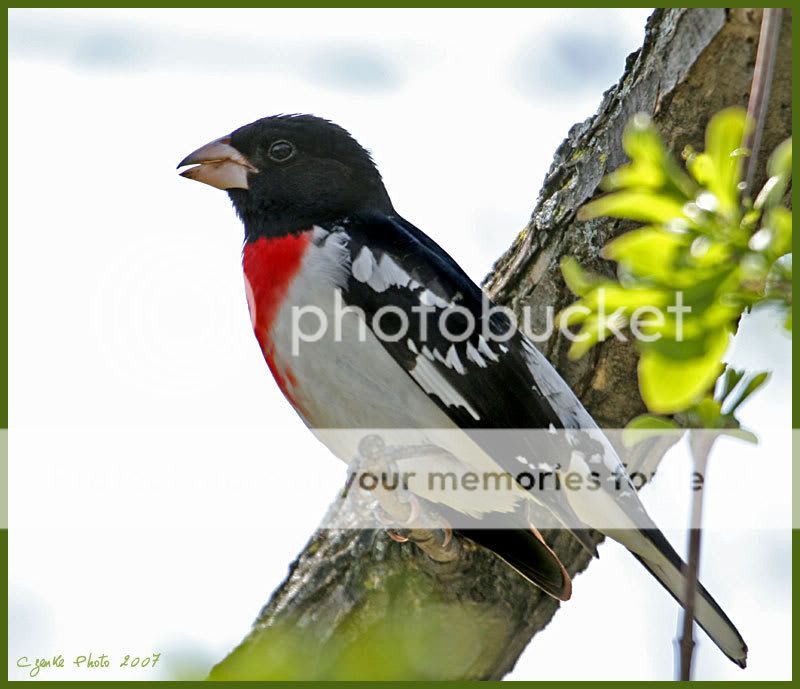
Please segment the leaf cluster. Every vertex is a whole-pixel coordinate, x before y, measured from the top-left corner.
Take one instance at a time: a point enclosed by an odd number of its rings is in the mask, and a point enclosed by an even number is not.
[[[639,380],[641,395],[650,410],[659,414],[683,413],[690,425],[733,424],[721,407],[726,397],[712,396],[714,385],[723,369],[723,358],[743,312],[765,302],[776,304],[786,312],[786,327],[791,330],[792,216],[784,201],[791,179],[791,138],[781,144],[768,159],[768,181],[754,199],[743,198],[742,167],[748,152],[741,147],[749,123],[741,109],[727,109],[716,114],[707,125],[704,151],[684,150],[682,165],[671,156],[648,116],[635,115],[625,129],[623,145],[630,161],[607,176],[601,187],[608,193],[582,207],[579,218],[589,219],[606,216],[644,223],[605,246],[603,256],[618,263],[617,281],[586,273],[572,257],[565,258],[561,265],[566,284],[580,299],[560,314],[561,321],[576,332],[570,355],[576,359],[622,326],[634,330],[640,351]],[[749,381],[756,387],[765,381],[757,376]]]

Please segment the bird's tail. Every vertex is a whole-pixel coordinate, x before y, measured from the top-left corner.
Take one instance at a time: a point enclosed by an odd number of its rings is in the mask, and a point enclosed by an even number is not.
[[[464,529],[461,533],[481,545],[492,551],[526,579],[554,598],[565,601],[571,597],[572,587],[570,576],[553,550],[547,545],[539,532],[535,528],[527,529]]]
[[[685,564],[660,530],[654,528],[636,531],[632,530],[612,531],[605,533],[627,547],[631,552],[682,606],[685,599]],[[742,668],[746,667],[747,647],[742,637],[732,622],[704,587],[698,582],[695,610],[695,620],[725,655]]]

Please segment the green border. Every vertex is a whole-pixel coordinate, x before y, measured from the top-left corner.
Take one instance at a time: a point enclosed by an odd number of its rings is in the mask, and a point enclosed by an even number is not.
[[[510,3],[506,2],[496,5],[488,5],[484,2],[459,3],[436,3],[429,5],[417,2],[395,3],[380,6],[364,3],[343,4],[339,3],[318,3],[291,5],[283,3],[272,3],[240,2],[228,7],[209,2],[203,3],[159,5],[150,4],[112,3],[104,3],[97,7],[108,8],[137,8],[178,9],[182,8],[191,9],[242,9],[247,8],[268,9],[285,8],[290,9],[301,8],[334,8],[338,9],[357,8],[373,9],[378,8],[423,8],[427,9],[448,8],[458,9],[473,8],[496,9],[522,8],[541,9],[567,9],[580,8],[597,9],[596,5],[584,1],[569,8],[548,4],[533,7],[527,2]],[[747,3],[738,4],[728,3],[694,3],[681,5],[689,7],[746,7]],[[621,3],[607,9],[626,8],[648,8],[652,6],[641,3]],[[36,8],[50,9],[55,8],[75,8],[73,4],[59,3],[51,3],[44,5],[36,5]],[[22,6],[10,5],[8,9],[29,9]],[[659,8],[679,7],[670,5],[660,5]]]
[[[2,388],[5,392],[0,403],[0,429],[8,429],[8,189],[6,184],[5,207],[4,241],[0,242],[2,254],[0,261],[3,273],[2,286],[5,298],[1,300],[2,306],[0,339],[3,363],[2,370]],[[119,681],[46,681],[37,681],[38,685],[55,688],[65,685],[86,685],[91,687],[114,686],[126,686],[129,682]],[[8,592],[8,529],[0,529],[0,552],[5,565],[3,569],[4,587]],[[8,11],[4,17],[3,39],[6,44],[6,68],[4,72],[6,109],[5,114],[8,129]],[[9,685],[21,686],[27,683],[21,680],[8,681],[8,626],[4,624],[2,634],[2,656],[5,660],[6,680]],[[800,531],[794,529],[792,541],[792,561],[795,572],[800,564],[800,557],[795,557],[800,550]],[[447,687],[464,686],[473,682],[408,682],[407,684]],[[237,3],[235,8],[288,7],[281,3]],[[151,8],[159,5],[120,3],[103,5],[110,8]],[[301,6],[315,8],[338,7],[365,7],[361,4],[339,5],[332,3],[319,3]],[[797,30],[793,22],[792,32],[793,50],[793,76],[797,71],[798,49],[794,48]],[[691,3],[691,7],[717,7],[726,6],[743,7],[747,4]],[[401,4],[391,4],[384,7],[418,8],[427,6],[419,3],[408,2]],[[594,683],[579,681],[564,681],[562,687],[583,687]],[[793,663],[798,654],[800,643],[793,626]],[[800,429],[800,410],[792,409],[793,428]],[[502,3],[503,8],[530,7],[529,3]],[[793,185],[792,196],[793,208],[797,207],[799,191]],[[800,373],[793,369],[793,391],[798,388]],[[486,7],[481,3],[459,3],[453,7]],[[292,686],[311,687],[320,684],[312,682],[294,682]],[[800,603],[793,597],[793,621],[797,616]],[[73,7],[68,4],[46,4],[42,8],[60,8]],[[793,101],[798,101],[798,83],[793,79]],[[646,7],[640,3],[619,3],[618,7]],[[539,681],[514,682],[519,685],[542,686]],[[214,8],[219,6],[212,2],[188,7]],[[643,681],[626,682],[629,686],[645,686],[650,683]],[[207,686],[202,681],[181,683],[187,686]],[[8,138],[2,144],[6,160],[8,161]],[[793,173],[794,179],[798,179],[798,163],[795,157]],[[793,113],[793,130],[800,116],[794,108]],[[714,685],[719,682],[694,682],[696,686]],[[360,683],[339,682],[338,685],[364,686]],[[8,619],[7,596],[2,601]],[[593,684],[615,685],[613,681],[604,681]],[[793,339],[792,360],[797,359]],[[172,684],[166,681],[155,681],[150,684]],[[587,3],[581,3],[578,7],[596,7]],[[747,684],[749,680],[744,679],[733,684]],[[234,684],[250,685],[250,682],[228,682]],[[800,240],[794,240],[796,252]],[[437,4],[432,7],[448,7],[443,4]],[[792,519],[795,523],[798,516],[795,512]],[[789,681],[775,683],[790,685]],[[549,7],[553,5],[543,5],[536,8]],[[6,474],[5,483],[8,488],[8,478]],[[6,9],[19,7],[11,6]]]
[[[794,106],[798,101],[798,94],[800,90],[796,79],[798,63],[798,54],[800,49],[795,48],[798,30],[797,25],[794,21],[792,27],[792,101]],[[796,597],[792,595],[792,677],[794,678],[795,662],[799,656],[800,642],[794,623],[797,618],[800,607]],[[792,377],[792,429],[800,429],[800,412],[793,404],[794,392],[800,388],[800,374],[793,364]],[[792,537],[792,561],[793,575],[797,572],[800,564],[800,530],[793,528]],[[798,513],[797,504],[794,498],[796,492],[795,488],[800,487],[800,477],[797,470],[798,464],[793,461],[792,502],[792,523],[797,524]],[[800,197],[797,186],[792,185],[792,207],[794,220],[794,208],[797,208]],[[792,119],[792,133],[798,124],[800,116],[793,106]],[[797,179],[800,164],[793,158],[793,179]],[[796,364],[797,356],[797,348],[792,337],[792,362]],[[793,239],[793,253],[797,253],[800,244],[800,240]],[[792,303],[792,315],[793,321],[797,316],[797,309]],[[796,449],[794,445],[794,436],[797,434],[793,432],[792,456],[794,461]],[[793,278],[793,290],[798,284],[798,280]],[[794,575],[791,582],[794,583]]]

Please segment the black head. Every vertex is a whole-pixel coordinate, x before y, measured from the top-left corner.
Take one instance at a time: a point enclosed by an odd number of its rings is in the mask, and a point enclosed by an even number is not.
[[[200,148],[182,161],[179,167],[199,163],[197,167],[184,171],[182,175],[228,191],[238,214],[245,226],[247,240],[305,230],[315,224],[341,219],[357,211],[372,210],[392,212],[392,206],[378,171],[369,154],[346,130],[326,120],[309,115],[280,115],[265,118],[239,128],[229,135]]]

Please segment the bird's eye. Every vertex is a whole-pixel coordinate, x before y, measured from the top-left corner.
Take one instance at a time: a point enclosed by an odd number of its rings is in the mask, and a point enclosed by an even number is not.
[[[275,162],[286,162],[295,155],[295,148],[293,144],[284,140],[280,140],[273,143],[270,147],[268,153],[268,157]]]

